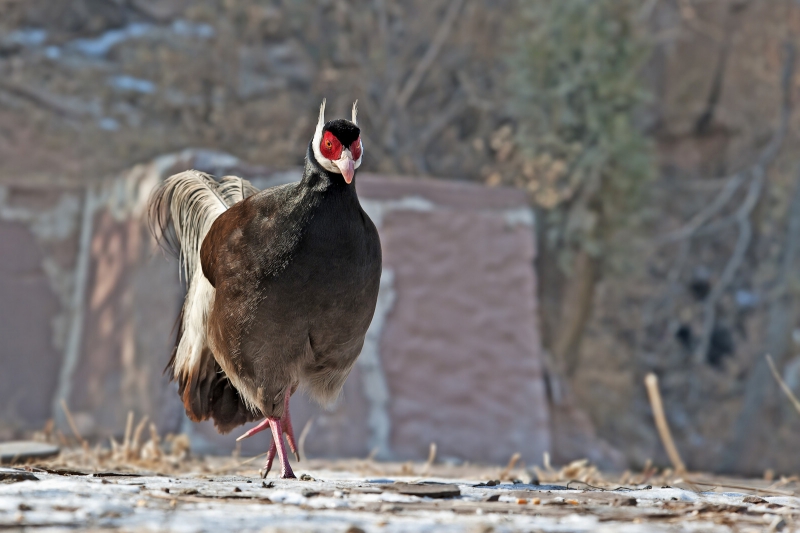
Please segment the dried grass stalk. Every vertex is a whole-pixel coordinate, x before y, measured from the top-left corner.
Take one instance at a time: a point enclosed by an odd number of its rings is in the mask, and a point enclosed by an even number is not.
[[[645,382],[654,417],[659,434],[666,451],[677,474],[683,474],[686,470],[685,465],[682,460],[675,445],[664,411],[662,400],[659,389],[657,376],[651,372],[645,378]]]
[[[765,357],[772,373],[775,379],[796,410],[800,413],[800,402],[794,394],[790,387],[784,381],[777,370],[771,355],[767,354]]]
[[[85,451],[88,447],[88,443],[80,434],[78,430],[77,426],[67,405],[64,399],[61,399],[60,403],[63,410],[69,426],[72,432],[75,437],[80,443]]]

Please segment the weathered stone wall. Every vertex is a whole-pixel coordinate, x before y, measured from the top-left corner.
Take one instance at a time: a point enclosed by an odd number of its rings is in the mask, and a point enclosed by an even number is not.
[[[310,423],[304,450],[312,456],[364,456],[373,451],[384,458],[425,458],[431,441],[437,443],[440,456],[503,463],[514,451],[535,462],[552,446],[536,313],[533,220],[523,192],[464,184],[361,175],[357,183],[363,205],[381,231],[385,262],[378,308],[363,352],[338,404],[325,411],[297,394],[292,405],[297,432]],[[262,187],[299,178],[296,173],[277,174],[247,166],[224,154],[188,151],[140,165],[105,183],[85,189],[46,190],[12,186],[0,190],[0,321],[0,363],[6,371],[0,373],[0,426],[5,436],[40,428],[49,417],[61,421],[60,400],[67,401],[84,436],[99,437],[122,433],[128,411],[147,416],[166,432],[189,432],[196,451],[225,452],[233,450],[233,435],[219,436],[209,423],[193,424],[184,417],[175,389],[162,374],[173,340],[173,327],[182,296],[176,263],[159,251],[143,220],[146,201],[153,187],[170,173],[192,167],[222,174],[241,174]],[[263,453],[269,441],[257,437],[244,442],[244,453]]]

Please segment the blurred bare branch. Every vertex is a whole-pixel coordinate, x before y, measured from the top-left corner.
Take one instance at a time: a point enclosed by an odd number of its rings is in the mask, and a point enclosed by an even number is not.
[[[659,244],[664,244],[684,239],[691,239],[703,225],[707,223],[722,210],[733,197],[739,188],[746,180],[747,176],[747,172],[739,172],[730,177],[725,179],[725,183],[722,189],[717,195],[704,209],[699,212],[682,228],[670,234],[659,239]]]
[[[800,415],[800,400],[798,400],[791,389],[781,377],[771,356],[768,353],[765,357],[773,376],[793,406]]]
[[[792,320],[790,310],[791,302],[787,288],[795,262],[800,254],[800,188],[800,172],[796,181],[794,194],[789,208],[787,229],[784,240],[782,263],[775,281],[779,296],[771,300],[767,319],[768,324],[766,344],[768,351],[778,359],[778,365],[782,362],[789,348],[787,339]],[[754,429],[756,420],[761,415],[769,389],[769,375],[774,366],[771,355],[766,363],[762,360],[757,360],[748,377],[745,387],[742,408],[734,428],[732,444],[723,456],[721,466],[725,471],[735,468],[747,450],[751,448],[762,433]]]
[[[62,99],[46,93],[41,90],[8,81],[0,80],[0,91],[6,92],[14,96],[28,101],[39,107],[56,114],[64,118],[79,118],[90,114],[80,106],[72,105]]]
[[[451,31],[463,4],[463,0],[451,0],[448,6],[443,19],[432,41],[425,54],[417,64],[401,90],[397,98],[396,103],[399,110],[403,110],[417,89],[428,70],[432,65],[441,50]]]
[[[722,43],[725,38],[725,32],[716,26],[701,19],[698,15],[693,4],[692,0],[679,0],[680,14],[683,20],[691,29],[708,37],[718,43]]]
[[[770,142],[760,155],[757,161],[748,173],[751,180],[745,197],[734,217],[739,228],[739,232],[734,250],[726,265],[718,281],[714,286],[704,306],[704,321],[699,343],[694,355],[695,364],[702,364],[708,349],[712,332],[716,322],[716,312],[719,301],[733,280],[743,261],[752,237],[752,229],[750,217],[761,196],[765,182],[767,169],[774,159],[783,144],[787,132],[792,109],[791,91],[795,64],[795,49],[792,43],[786,43],[784,63],[781,81],[782,102],[779,126]],[[723,188],[723,194],[728,190]]]

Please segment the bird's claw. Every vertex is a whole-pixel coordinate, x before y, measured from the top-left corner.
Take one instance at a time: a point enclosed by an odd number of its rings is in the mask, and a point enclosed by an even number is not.
[[[260,471],[261,478],[265,479],[270,471],[276,454],[281,462],[281,478],[288,479],[295,477],[287,458],[283,440],[283,436],[285,433],[289,447],[296,457],[297,461],[301,461],[299,450],[294,437],[293,430],[289,413],[289,394],[288,390],[285,396],[284,412],[282,417],[268,417],[237,439],[238,441],[251,436],[261,431],[270,429],[273,437],[271,446],[267,454],[267,459],[263,470]]]

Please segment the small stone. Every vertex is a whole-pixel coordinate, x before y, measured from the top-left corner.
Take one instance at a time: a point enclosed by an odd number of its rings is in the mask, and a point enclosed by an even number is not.
[[[240,488],[238,487],[234,487],[233,491],[234,493],[238,493],[242,492]]]
[[[392,504],[385,503],[381,505],[379,512],[384,513],[390,512],[391,513],[397,512],[402,510],[402,507]]]
[[[32,459],[44,459],[53,457],[59,454],[60,450],[59,447],[51,444],[33,441],[12,441],[0,443],[0,464],[9,464],[26,462]]]
[[[18,510],[21,511],[29,511],[33,510],[33,507],[29,505],[24,503],[20,503],[18,506]]]
[[[269,483],[262,481],[262,488],[267,488],[265,489],[273,488],[274,486],[274,482],[270,481]]]
[[[345,533],[365,533],[365,531],[361,528],[353,525],[346,530]]]
[[[421,497],[440,498],[447,498],[456,497],[461,495],[460,490],[457,485],[438,483],[411,483],[397,482],[393,484],[386,486],[386,490],[397,492],[401,494],[410,495]]]
[[[764,499],[760,497],[752,495],[750,495],[743,498],[743,502],[745,503],[758,504],[762,504],[769,503]]]
[[[491,495],[484,501],[489,502],[495,502],[499,501],[500,494],[492,494],[494,495]]]
[[[8,468],[0,468],[0,483],[13,483],[23,481],[34,480],[32,481],[40,480],[33,474],[26,471]]]
[[[305,473],[301,475],[299,479],[302,481],[315,481],[315,479],[311,476]]]

